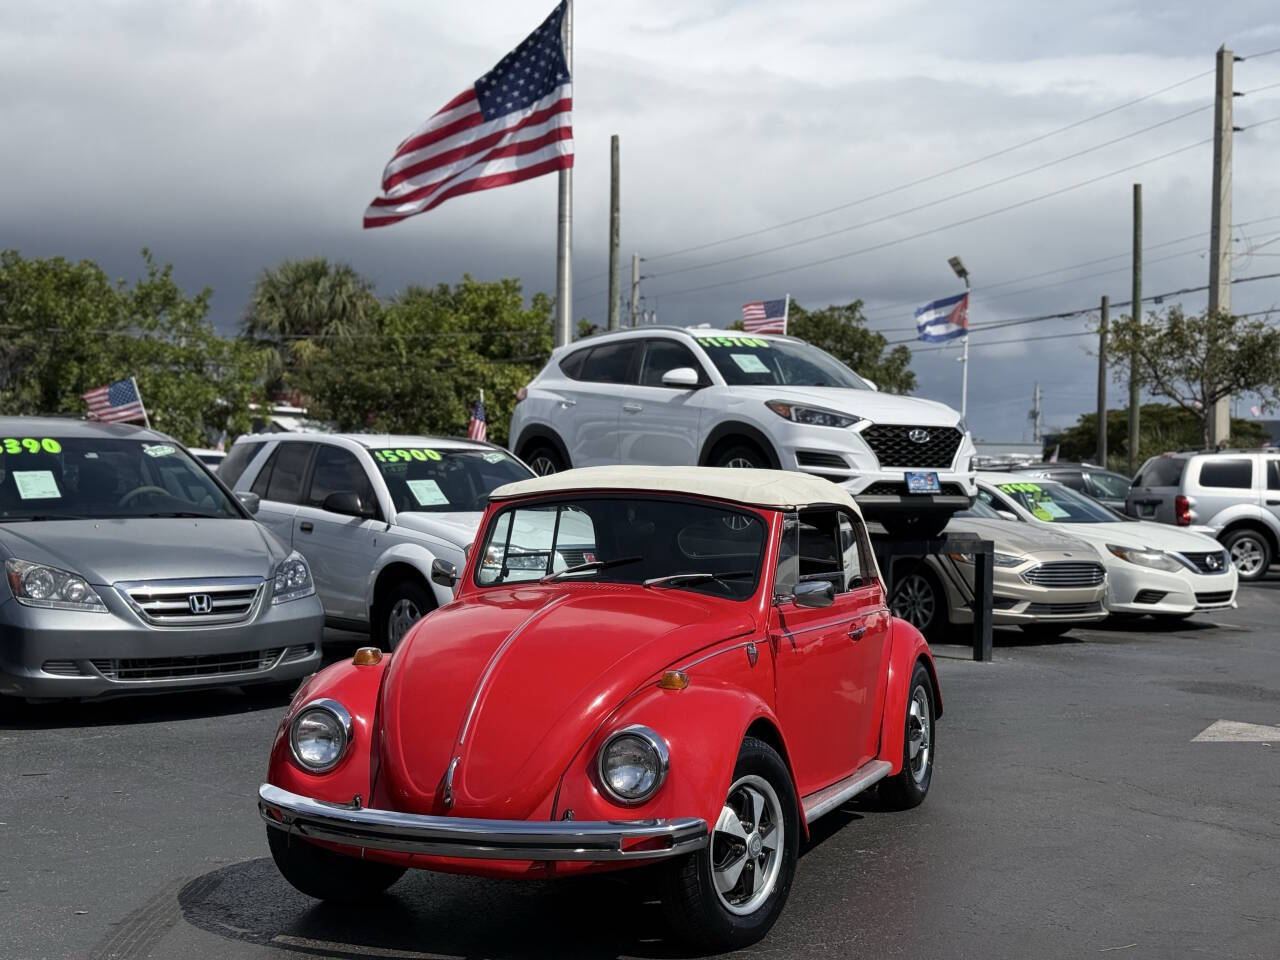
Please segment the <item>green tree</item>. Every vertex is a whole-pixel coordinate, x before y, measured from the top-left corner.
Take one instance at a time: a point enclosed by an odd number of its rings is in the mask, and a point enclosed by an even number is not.
[[[461,283],[430,288],[412,287],[382,309],[371,331],[336,336],[324,342],[306,366],[302,383],[311,400],[312,415],[336,421],[340,428],[448,435],[464,434],[475,399],[483,389],[491,441],[504,444],[517,390],[526,385],[544,364],[551,351],[551,299],[537,293],[526,306],[518,280],[510,279],[482,283],[466,275]]]
[[[1280,398],[1280,332],[1263,319],[1237,317],[1225,312],[1188,314],[1175,306],[1162,315],[1150,314],[1144,321],[1126,317],[1114,324],[1110,356],[1117,380],[1127,381],[1130,355],[1137,354],[1140,382],[1152,394],[1169,400],[1200,422],[1201,437],[1198,445],[1209,446],[1211,412],[1218,401],[1233,395],[1249,393],[1259,395],[1263,408],[1273,407]]]
[[[1202,441],[1202,423],[1198,416],[1171,404],[1150,403],[1140,406],[1140,444],[1137,458],[1139,462],[1164,452],[1200,448]],[[1065,461],[1090,461],[1096,456],[1097,416],[1095,412],[1081,415],[1075,425],[1046,438],[1046,449],[1052,450],[1055,445],[1059,446],[1059,459]],[[1109,409],[1107,413],[1108,467],[1127,474],[1128,452],[1128,409]],[[1231,430],[1234,441],[1243,446],[1258,446],[1266,439],[1266,431],[1257,422],[1243,419],[1232,419]]]
[[[247,340],[268,348],[268,394],[297,387],[298,372],[314,355],[324,340],[354,337],[373,329],[380,307],[371,283],[347,263],[330,263],[325,257],[284,262],[263,272],[256,283],[243,320],[243,332]]]

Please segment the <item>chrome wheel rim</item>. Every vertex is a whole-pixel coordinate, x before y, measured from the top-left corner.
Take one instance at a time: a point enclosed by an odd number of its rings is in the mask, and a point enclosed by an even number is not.
[[[784,855],[784,820],[780,802],[773,787],[761,776],[748,775],[738,779],[732,786],[712,833],[710,852],[712,876],[717,897],[725,908],[736,915],[748,915],[758,910],[776,888]]]
[[[545,476],[557,473],[557,467],[550,457],[542,455],[534,458],[530,464],[530,467],[535,474],[539,476]]]
[[[1263,549],[1260,542],[1250,537],[1245,537],[1232,544],[1231,551],[1231,559],[1239,574],[1250,575],[1256,574],[1260,570],[1263,560]]]
[[[907,740],[907,758],[912,777],[917,784],[921,783],[927,774],[931,755],[931,724],[927,690],[922,686],[917,686],[913,691],[911,700],[908,707],[906,736]]]
[[[388,619],[387,638],[390,648],[394,649],[408,631],[423,615],[414,602],[407,598],[401,598],[392,606]]]
[[[931,623],[937,611],[937,599],[931,584],[920,574],[912,574],[901,583],[896,591],[892,606],[894,615],[909,622],[918,629],[923,629]]]
[[[756,465],[744,457],[735,457],[730,459],[725,463],[725,467],[739,469],[754,469]]]

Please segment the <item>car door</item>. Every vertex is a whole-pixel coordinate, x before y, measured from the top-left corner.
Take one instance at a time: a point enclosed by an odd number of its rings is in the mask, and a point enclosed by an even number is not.
[[[562,398],[553,414],[553,425],[565,444],[573,467],[618,463],[618,431],[622,400],[620,389],[631,382],[639,352],[640,341],[633,336],[597,344],[590,349],[580,366],[573,366],[574,374],[567,377],[557,389]]]
[[[273,532],[285,546],[293,545],[293,523],[314,448],[314,443],[290,440],[280,441],[255,479],[251,489],[260,497],[260,506],[256,519]]]
[[[308,561],[327,619],[361,623],[367,623],[366,588],[378,554],[377,535],[385,529],[372,480],[354,452],[332,443],[318,443],[306,494],[296,509],[293,524],[293,545]],[[326,498],[335,493],[355,493],[372,515],[352,516],[325,509]]]
[[[847,584],[839,541],[839,513],[834,508],[803,511],[786,519],[774,591],[789,597],[773,605],[769,636],[775,658],[777,714],[787,734],[788,746],[802,797],[852,774],[864,752],[866,696],[857,685],[862,645],[868,634],[862,591],[837,588]],[[797,583],[826,579],[837,591],[831,606],[818,608],[799,606],[791,596]]]
[[[705,386],[712,382],[689,347],[670,337],[644,339],[641,347],[636,383],[619,388],[622,401],[618,432],[620,463],[655,465],[693,465],[697,464],[701,409],[697,402],[698,388],[669,388],[662,383],[663,374],[678,368],[691,368],[698,373],[700,385]]]
[[[846,687],[855,705],[857,734],[855,768],[875,758],[879,752],[880,731],[886,693],[884,669],[891,637],[891,614],[887,605],[884,585],[880,582],[867,531],[862,520],[842,510],[839,517],[845,588],[854,617],[853,628],[848,634],[853,644],[854,659]]]

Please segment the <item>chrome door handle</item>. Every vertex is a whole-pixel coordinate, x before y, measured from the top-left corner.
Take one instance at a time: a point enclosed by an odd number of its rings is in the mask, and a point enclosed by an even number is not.
[[[567,409],[577,404],[575,400],[569,400],[561,399],[559,402],[560,407],[563,409]]]
[[[848,634],[849,638],[853,641],[860,640],[865,635],[867,628],[864,626],[860,626],[849,629]]]
[[[300,524],[300,530],[303,532],[312,532],[313,528],[312,522],[308,521],[302,521]]]
[[[622,405],[622,409],[626,412],[633,413],[642,411],[643,407],[641,403],[637,402],[626,402]]]

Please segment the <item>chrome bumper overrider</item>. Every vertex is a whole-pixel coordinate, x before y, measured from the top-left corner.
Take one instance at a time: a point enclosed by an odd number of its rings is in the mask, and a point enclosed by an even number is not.
[[[546,861],[611,861],[644,860],[677,856],[703,848],[708,841],[707,821],[697,818],[637,821],[513,821],[425,815],[335,805],[301,796],[265,783],[259,789],[259,810],[268,825],[303,838],[373,850],[458,858]]]

